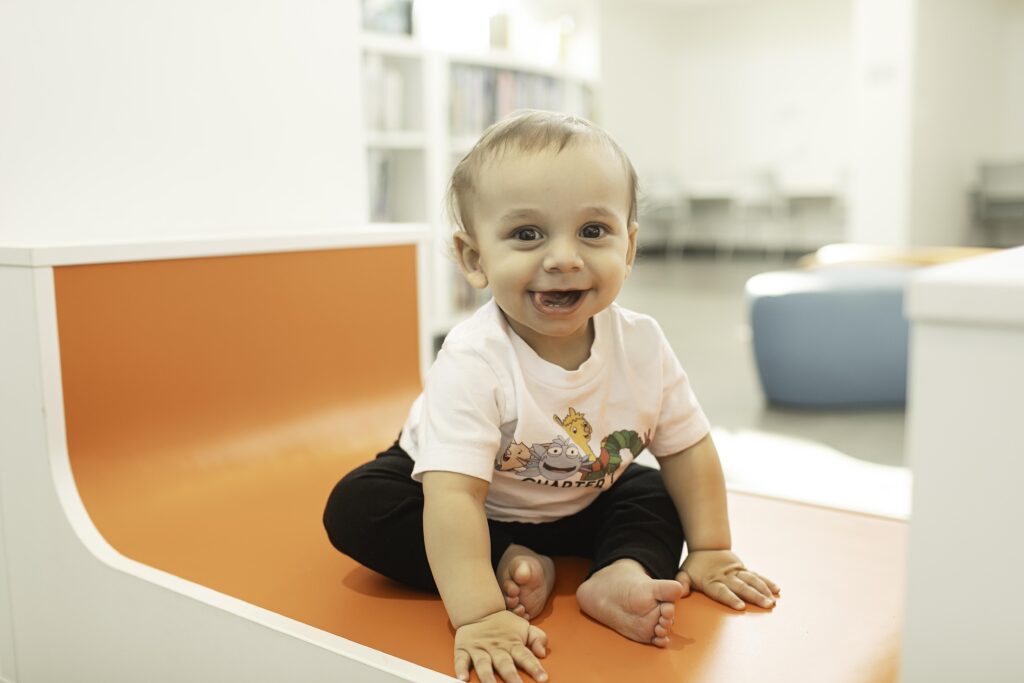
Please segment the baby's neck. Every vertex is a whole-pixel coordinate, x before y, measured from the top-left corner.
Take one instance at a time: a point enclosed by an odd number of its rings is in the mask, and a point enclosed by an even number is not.
[[[538,338],[532,335],[519,335],[535,351],[539,357],[568,371],[576,371],[590,357],[591,349],[595,336],[593,319],[591,318],[582,334],[568,339]]]

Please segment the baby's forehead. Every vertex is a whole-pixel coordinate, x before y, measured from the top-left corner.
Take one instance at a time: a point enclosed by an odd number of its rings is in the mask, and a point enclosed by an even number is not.
[[[629,174],[614,151],[591,146],[573,148],[537,150],[518,150],[492,160],[479,173],[470,196],[464,197],[463,209],[472,224],[481,219],[498,224],[506,221],[541,220],[559,215],[601,214],[628,220],[632,200]]]
[[[521,141],[510,141],[501,146],[483,153],[477,165],[477,174],[479,174],[509,166],[545,162],[560,156],[575,156],[581,154],[604,156],[610,162],[623,161],[612,146],[597,136],[591,135],[579,135],[560,143],[555,141],[544,144]]]
[[[571,141],[563,149],[553,145],[533,148],[510,148],[499,150],[481,161],[470,184],[478,197],[486,195],[508,195],[518,190],[531,193],[578,184],[584,179],[594,183],[604,182],[605,191],[629,193],[631,183],[627,162],[609,145],[596,141],[583,140],[579,142]]]

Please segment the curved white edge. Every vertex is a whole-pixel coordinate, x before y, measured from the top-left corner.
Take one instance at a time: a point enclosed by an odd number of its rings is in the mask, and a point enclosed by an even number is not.
[[[104,539],[90,518],[75,484],[68,454],[64,416],[53,269],[41,268],[34,273],[39,342],[49,459],[56,494],[68,522],[81,544],[91,555],[113,570],[231,614],[248,621],[398,677],[403,680],[436,683],[455,680],[450,677],[227,595],[131,559],[119,553]]]
[[[999,325],[1024,326],[1024,246],[923,269],[913,275],[908,285],[905,303],[905,311],[908,318],[914,321],[981,323]]]
[[[329,230],[288,233],[281,232],[215,236],[202,236],[155,240],[133,240],[56,244],[24,244],[0,243],[0,265],[27,267],[48,267],[55,266],[240,255],[265,253],[307,251],[341,248],[425,243],[429,239],[430,227],[425,223],[382,223],[338,228]]]

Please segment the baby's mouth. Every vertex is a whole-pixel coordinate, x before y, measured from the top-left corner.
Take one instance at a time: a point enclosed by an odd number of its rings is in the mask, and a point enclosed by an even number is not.
[[[584,292],[580,290],[567,290],[563,291],[532,292],[535,304],[544,309],[569,309],[579,302]]]

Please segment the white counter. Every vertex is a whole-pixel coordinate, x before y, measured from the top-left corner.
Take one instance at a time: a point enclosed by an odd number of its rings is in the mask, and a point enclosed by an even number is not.
[[[1024,515],[1024,251],[1023,247],[924,270],[911,281],[905,307],[911,323],[907,445],[914,486],[910,533],[908,592],[902,679],[906,683],[974,680],[992,682],[1024,680],[1024,661],[1017,650],[1024,627],[1024,610],[1020,610],[1021,569],[1024,565],[1024,546],[1019,542]]]

